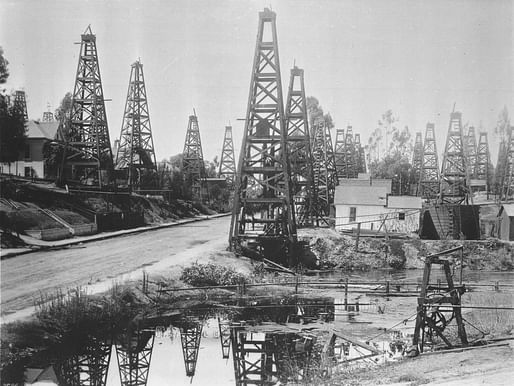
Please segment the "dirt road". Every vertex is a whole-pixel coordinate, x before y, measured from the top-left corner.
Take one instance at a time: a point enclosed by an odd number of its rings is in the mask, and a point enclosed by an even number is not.
[[[218,218],[104,240],[86,243],[63,250],[36,252],[1,261],[1,294],[2,316],[32,306],[34,300],[41,293],[53,293],[59,288],[73,288],[79,286],[86,286],[94,292],[108,287],[114,280],[121,281],[141,276],[142,269],[150,273],[162,272],[171,265],[180,265],[189,264],[196,260],[204,260],[214,253],[226,250],[230,216]]]

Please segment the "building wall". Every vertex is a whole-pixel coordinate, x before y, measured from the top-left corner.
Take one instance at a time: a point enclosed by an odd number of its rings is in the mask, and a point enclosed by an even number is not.
[[[503,240],[507,240],[514,241],[514,217],[509,217],[505,211],[502,211],[502,213],[500,217],[500,221],[499,238]]]
[[[357,228],[357,224],[361,222],[361,229],[374,230],[378,230],[386,217],[385,226],[388,232],[395,232],[408,233],[417,231],[419,228],[420,214],[420,210],[416,209],[395,209],[389,208],[379,205],[354,205],[338,204],[336,207],[336,229],[348,229]],[[350,207],[356,207],[356,217],[355,221],[350,222]],[[403,220],[399,220],[400,213],[406,214]]]
[[[27,149],[20,154],[18,161],[12,162],[10,166],[6,163],[0,163],[0,169],[1,173],[11,174],[21,176],[43,178],[45,177],[43,147],[46,139],[40,138],[27,138]]]

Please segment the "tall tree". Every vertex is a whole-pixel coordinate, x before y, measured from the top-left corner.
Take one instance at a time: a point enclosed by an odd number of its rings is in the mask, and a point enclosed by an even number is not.
[[[16,105],[10,102],[15,99],[7,95],[4,91],[0,91],[0,162],[11,164],[12,162],[17,161],[25,147],[26,141],[26,124],[23,111]],[[3,57],[3,50],[0,46],[0,83],[5,83],[9,75],[7,68],[8,61]]]
[[[5,84],[9,75],[8,68],[7,69],[8,62],[6,58],[5,60],[3,49],[0,45],[0,84]]]

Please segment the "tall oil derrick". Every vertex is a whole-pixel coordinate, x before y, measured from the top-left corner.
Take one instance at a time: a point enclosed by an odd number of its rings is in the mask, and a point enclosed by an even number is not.
[[[415,144],[414,145],[412,163],[411,174],[410,178],[411,186],[416,187],[413,189],[416,193],[416,195],[419,195],[418,189],[420,180],[422,164],[423,164],[423,151],[422,132],[416,132]]]
[[[334,148],[334,152],[336,171],[339,180],[340,179],[347,178],[346,173],[345,150],[345,134],[344,129],[336,129],[336,138]]]
[[[122,386],[143,386],[147,383],[155,336],[155,329],[138,329],[134,331],[130,331],[118,339],[116,343],[116,350],[121,383]]]
[[[50,111],[45,111],[44,113],[43,111],[43,116],[42,121],[45,122],[51,122],[55,121],[53,113]]]
[[[187,320],[180,327],[180,332],[181,342],[186,373],[186,376],[191,377],[195,376],[196,367],[202,334],[203,324],[199,321],[195,321]]]
[[[106,385],[108,368],[110,360],[112,343],[111,341],[105,341],[95,338],[90,338],[84,348],[82,352],[73,354],[55,366],[56,375],[60,384],[71,386],[99,386]]]
[[[461,121],[461,112],[453,112],[451,113],[447,139],[443,159],[441,173],[441,183],[440,198],[443,203],[459,204],[468,201],[469,197],[469,184],[468,163],[466,159],[465,143],[463,133]]]
[[[244,330],[243,326],[233,326],[231,329],[231,336],[232,354],[234,366],[235,380],[236,386],[259,385],[272,385],[276,384],[278,380],[277,365],[277,349],[272,338],[268,334],[264,333],[255,334]]]
[[[465,154],[467,158],[468,174],[469,178],[476,178],[477,156],[477,146],[475,132],[475,128],[471,125],[468,130],[468,134],[465,138],[466,150]]]
[[[230,326],[231,322],[230,321],[226,319],[221,319],[218,315],[218,320],[219,334],[222,351],[222,358],[225,359],[229,358],[230,350],[230,331],[231,327]]]
[[[96,46],[96,37],[89,26],[81,37],[81,44],[74,90],[71,105],[69,124],[64,125],[64,130],[62,134],[66,143],[63,154],[63,163],[67,168],[71,168],[71,178],[82,180],[93,179],[93,183],[101,186],[110,178],[109,174],[113,169],[113,158],[109,135],[105,106]]]
[[[259,22],[244,132],[239,162],[229,240],[230,249],[240,251],[249,247],[257,250],[262,255],[272,259],[282,259],[289,258],[289,264],[295,264],[295,249],[297,242],[297,236],[291,188],[290,169],[286,147],[286,132],[276,28],[276,14],[268,9],[259,13]]]
[[[318,226],[322,222],[328,225],[329,221],[330,213],[334,198],[335,188],[337,184],[337,177],[335,161],[335,157],[332,146],[330,131],[322,119],[315,123],[314,138],[312,150],[313,166],[313,184],[316,188],[316,201],[314,209]]]
[[[143,183],[142,178],[145,172],[152,171],[157,172],[156,163],[152,133],[142,63],[138,60],[132,64],[126,101],[119,143],[116,154],[115,168],[121,170],[125,170],[127,174],[127,182],[128,186],[139,186]]]
[[[287,141],[289,160],[291,167],[292,193],[294,201],[296,222],[299,227],[313,224],[312,214],[313,194],[312,190],[313,172],[312,168],[308,120],[304,82],[304,70],[295,66],[291,69],[291,73],[286,106],[286,113]]]
[[[505,148],[504,166],[503,173],[503,177],[501,180],[500,196],[500,200],[505,201],[509,199],[514,193],[514,135],[513,133],[514,129],[512,126],[509,132],[508,139]]]
[[[191,190],[192,198],[198,200],[202,201],[202,189],[204,185],[205,173],[205,167],[199,129],[198,121],[195,110],[193,110],[194,114],[189,116],[189,120],[186,135],[183,153],[183,170],[186,180],[190,184]]]
[[[345,138],[344,155],[345,159],[344,174],[347,176],[344,178],[356,178],[358,174],[357,169],[356,149],[354,143],[352,126],[348,126],[346,132]]]
[[[424,141],[423,143],[422,160],[419,184],[418,187],[417,194],[423,198],[434,199],[439,196],[440,186],[440,181],[438,157],[435,135],[434,123],[427,123]]]
[[[365,173],[367,172],[365,155],[364,147],[362,145],[360,138],[360,133],[356,133],[355,136],[355,146],[357,161],[357,174],[360,173]]]
[[[220,162],[219,177],[223,177],[226,179],[228,187],[233,188],[234,186],[236,171],[235,159],[232,133],[232,126],[226,126],[225,129],[221,158]]]
[[[490,159],[489,148],[488,143],[487,132],[479,132],[479,139],[477,149],[476,172],[476,177],[477,179],[486,181],[486,190],[489,191],[489,169]]]
[[[16,90],[15,95],[14,102],[14,106],[23,113],[24,119],[26,121],[28,120],[28,116],[26,100],[25,92],[22,90]]]

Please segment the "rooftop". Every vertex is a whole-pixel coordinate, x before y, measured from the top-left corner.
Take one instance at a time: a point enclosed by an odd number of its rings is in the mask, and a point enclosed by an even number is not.
[[[54,139],[59,125],[59,121],[47,122],[42,122],[31,120],[27,121],[27,138],[39,138]]]

